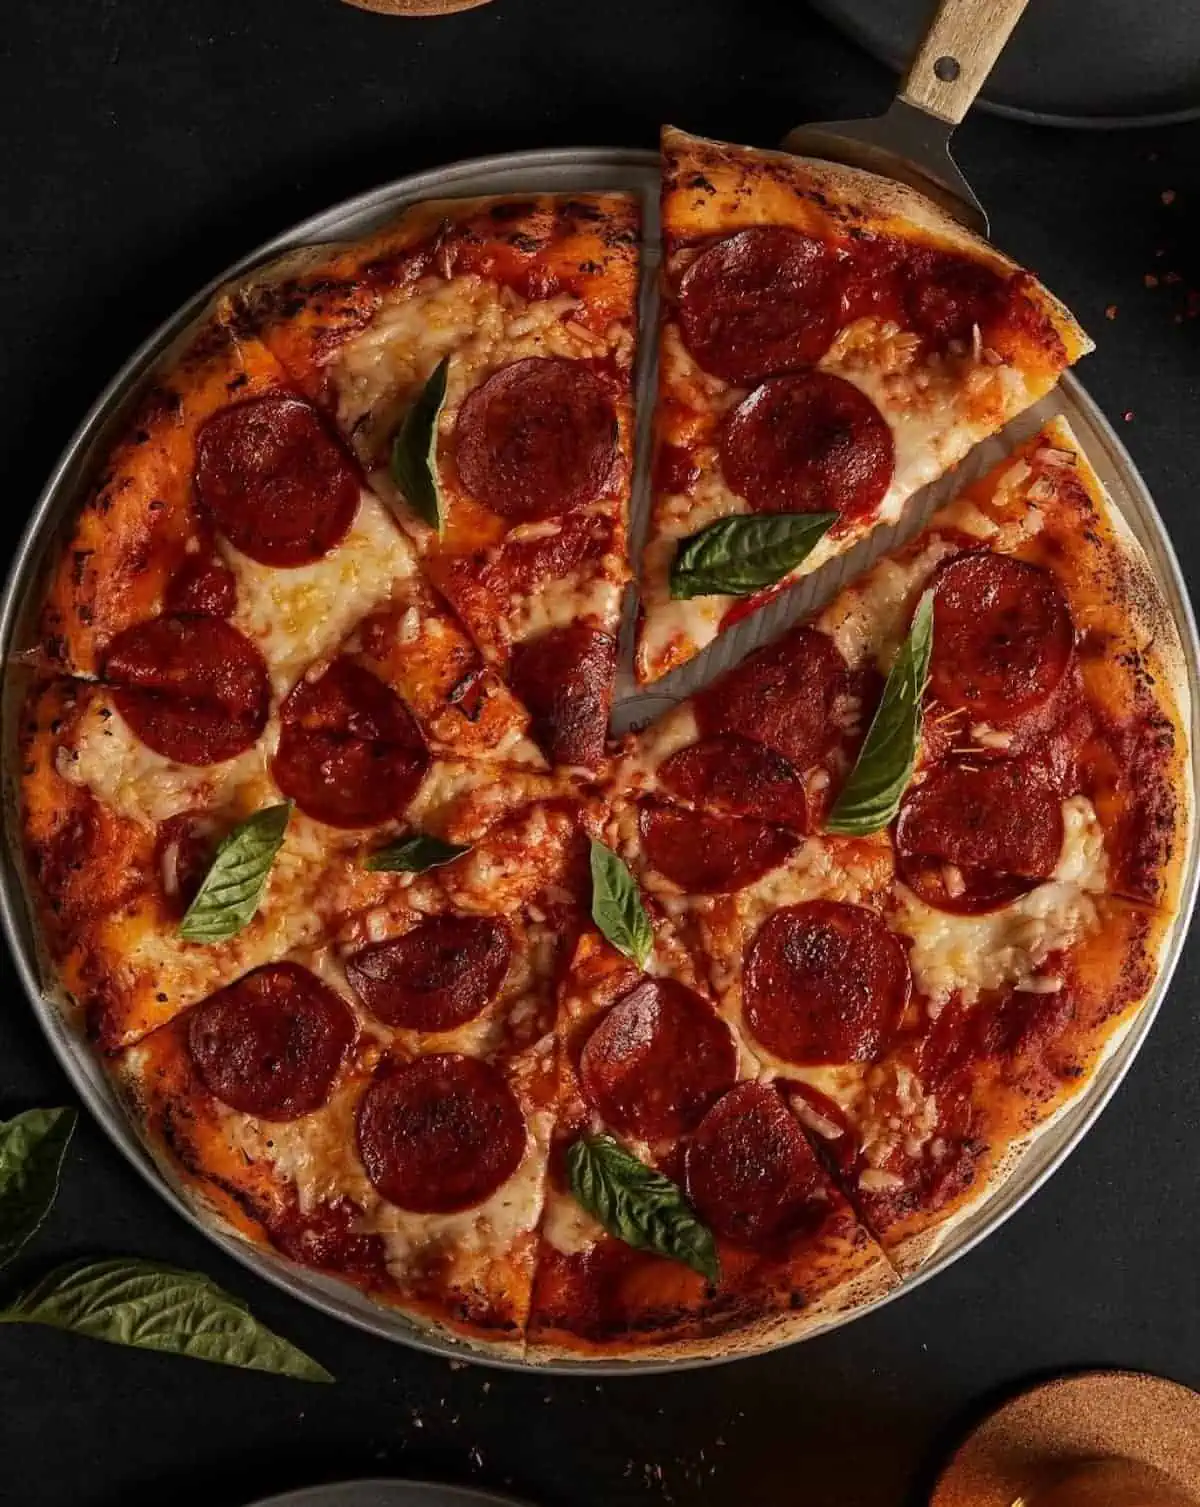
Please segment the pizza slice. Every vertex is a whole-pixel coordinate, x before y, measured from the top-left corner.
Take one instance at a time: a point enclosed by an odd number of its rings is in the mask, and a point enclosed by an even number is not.
[[[534,733],[552,763],[589,766],[602,755],[616,664],[616,634],[628,570],[626,538],[633,438],[631,378],[636,336],[638,205],[626,194],[596,194],[434,202],[416,205],[364,242],[312,249],[286,258],[234,293],[239,328],[266,342],[299,387],[330,414],[416,545],[426,573],[533,716]]]
[[[635,672],[645,684],[684,662],[787,584],[844,552],[877,525],[897,521],[906,500],[1052,388],[1062,370],[1092,347],[1069,314],[1034,278],[908,187],[838,164],[723,145],[667,128],[663,136],[663,289],[651,520],[641,567],[642,608]]]
[[[368,617],[394,685],[421,719],[429,742],[450,755],[542,764],[526,736],[529,719],[419,573],[415,552],[383,503],[367,488],[361,468],[315,407],[297,392],[264,344],[231,332],[219,307],[164,361],[78,518],[49,585],[36,653],[56,671],[104,681],[128,712],[141,704],[139,727],[162,753],[189,767],[221,763],[253,744],[273,710],[304,674]],[[392,646],[383,643],[388,621],[394,625]]]
[[[238,975],[111,1060],[111,1070],[159,1162],[197,1205],[300,1264],[341,1277],[453,1334],[515,1351],[523,1347],[556,1095],[554,1031],[557,980],[580,924],[586,879],[587,833],[599,830],[599,813],[580,801],[529,804],[494,821],[459,858],[420,875],[331,869],[325,878],[341,915],[318,947],[293,951]]]
[[[580,940],[559,1000],[557,1109],[528,1336],[530,1356],[713,1355],[815,1332],[846,1308],[873,1301],[895,1286],[894,1273],[818,1160],[798,1120],[704,990],[686,953],[651,902],[653,949],[644,969],[614,949],[596,929],[587,930]]]
[[[431,752],[406,701],[348,654],[297,687],[251,745],[217,762],[187,762],[182,742],[213,726],[226,731],[237,724],[210,722],[203,706],[137,697],[107,684],[56,679],[34,683],[26,696],[21,723],[21,807],[26,865],[48,919],[47,944],[75,1011],[103,1051],[129,1043],[217,987],[265,961],[319,942],[341,914],[357,904],[381,849],[418,835],[460,845],[470,843],[516,806],[563,791],[560,777],[524,767],[438,758]],[[217,859],[219,847],[243,834],[226,861],[256,892],[237,892],[250,909],[223,935],[188,936],[180,929]],[[254,836],[273,811],[277,842]]]
[[[1140,545],[1107,494],[1066,422],[1055,418],[940,512],[915,539],[846,588],[812,625],[831,639],[851,673],[885,672],[893,663],[923,592],[932,593],[932,651],[917,760],[919,778],[906,795],[893,831],[898,865],[912,895],[948,912],[967,911],[1021,896],[1054,869],[1074,819],[1099,842],[1094,888],[1169,912],[1177,908],[1193,801],[1188,745],[1190,690],[1179,634]]]
[[[872,753],[873,733],[815,833],[729,812],[728,789],[700,809],[672,802],[669,782],[614,808],[608,837],[698,956],[724,1010],[818,1143],[854,1205],[902,1272],[928,1258],[1071,1104],[1136,1022],[1161,969],[1187,855],[1191,794],[1186,738],[1189,692],[1176,635],[1143,556],[1064,423],[1055,421],[938,515],[921,535],[848,587],[814,622],[779,641],[803,646],[823,634],[849,674],[890,672],[912,645],[918,606],[928,591],[931,654],[916,678],[924,719],[894,719],[881,710],[897,772],[870,770],[872,788],[897,788],[892,811],[863,820],[852,796]],[[665,722],[686,724],[686,707]]]

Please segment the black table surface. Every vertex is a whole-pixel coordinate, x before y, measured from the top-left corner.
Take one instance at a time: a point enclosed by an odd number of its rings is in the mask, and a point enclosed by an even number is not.
[[[57,1209],[22,1271],[74,1254],[134,1252],[207,1270],[336,1372],[338,1385],[323,1389],[21,1328],[0,1328],[0,1500],[49,1507],[229,1506],[304,1483],[364,1475],[422,1475],[489,1485],[547,1504],[784,1501],[808,1507],[894,1507],[921,1501],[939,1456],[983,1406],[1027,1380],[1072,1367],[1148,1368],[1200,1386],[1200,1073],[1200,947],[1190,947],[1149,1041],[1109,1109],[1066,1165],[998,1234],[931,1283],[844,1330],[765,1358],[674,1376],[603,1380],[512,1375],[428,1357],[339,1326],[249,1275],[172,1214],[89,1121],[81,1124]],[[773,144],[793,123],[881,109],[891,80],[794,0],[502,0],[456,17],[411,22],[364,13],[332,0],[8,0],[0,30],[0,474],[9,547],[58,451],[111,370],[189,294],[257,242],[326,205],[392,177],[465,156],[541,145],[652,145],[661,119],[736,140]],[[1081,373],[1142,466],[1191,579],[1200,569],[1199,322],[1188,318],[1200,200],[1200,125],[1108,136],[1051,132],[979,116],[960,131],[957,152],[1002,245],[1042,274],[1101,342]],[[71,1098],[6,961],[0,1000],[0,1114]]]

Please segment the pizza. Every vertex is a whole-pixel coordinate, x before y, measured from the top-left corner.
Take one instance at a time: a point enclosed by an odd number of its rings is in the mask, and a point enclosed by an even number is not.
[[[18,743],[21,838],[47,991],[90,1042],[164,1175],[208,1221],[469,1346],[528,1360],[729,1355],[809,1335],[889,1295],[926,1262],[1088,1084],[1151,995],[1181,905],[1192,818],[1188,686],[1178,634],[1147,561],[1065,423],[1053,420],[813,615],[623,740],[609,735],[615,680],[624,662],[649,679],[697,652],[728,621],[897,516],[905,499],[1043,393],[1087,341],[1041,286],[894,184],[668,134],[655,476],[636,645],[618,646],[630,556],[641,235],[637,200],[617,192],[418,203],[359,242],[304,249],[221,290],[135,400],[49,562],[24,676]],[[775,484],[803,471],[814,487],[756,502],[728,485],[735,473]],[[787,417],[761,418],[785,383]]]
[[[615,762],[609,839],[706,970],[712,994],[812,1134],[859,1215],[902,1274],[924,1262],[1073,1100],[1130,1028],[1156,976],[1178,899],[1193,797],[1187,765],[1188,685],[1177,639],[1145,560],[1063,421],[1053,421],[939,513],[917,537],[850,584],[816,618],[789,631],[628,742]],[[916,691],[924,709],[895,812],[861,832],[843,803],[885,713],[891,676],[923,598],[932,624],[932,649]]]
[[[840,164],[727,146],[667,128],[663,136],[663,287],[650,521],[641,564],[641,615],[634,668],[641,683],[652,682],[689,659],[791,582],[848,550],[875,527],[897,521],[907,500],[1051,389],[1064,369],[1092,346],[1063,306],[1029,274],[908,187]],[[712,570],[714,549],[724,569]]]

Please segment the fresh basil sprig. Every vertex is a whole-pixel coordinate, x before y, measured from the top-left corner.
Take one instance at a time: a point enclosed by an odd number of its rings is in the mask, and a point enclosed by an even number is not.
[[[438,482],[437,457],[438,421],[445,398],[449,359],[443,357],[406,414],[394,439],[391,458],[392,478],[416,514],[441,534],[445,525],[445,506]]]
[[[294,803],[290,801],[261,809],[232,829],[219,845],[210,868],[180,924],[179,935],[186,941],[209,943],[227,940],[248,925],[255,915],[276,856],[281,846]]]
[[[933,594],[927,591],[919,601],[908,635],[897,656],[886,681],[883,696],[853,770],[830,812],[826,825],[830,832],[856,836],[868,835],[884,828],[894,819],[912,775],[921,734],[923,693],[926,685],[933,642]]]
[[[839,516],[835,513],[742,515],[717,520],[680,543],[670,568],[670,596],[677,600],[709,595],[746,596],[781,581],[805,559]]]
[[[363,867],[371,871],[420,873],[447,864],[471,850],[471,844],[459,845],[425,834],[414,834],[377,849],[367,855],[363,861]]]
[[[590,848],[590,863],[592,886],[591,916],[595,924],[610,943],[620,952],[644,968],[653,950],[654,940],[652,926],[643,904],[637,883],[622,859],[603,844],[592,838]]]
[[[74,1109],[31,1109],[0,1125],[0,1267],[10,1262],[44,1222],[57,1196],[61,1167],[78,1117]]]
[[[135,1258],[72,1262],[56,1269],[12,1305],[0,1311],[0,1323],[45,1325],[114,1344],[171,1353],[242,1368],[269,1372],[311,1382],[329,1382],[334,1379],[323,1367],[254,1318],[245,1304],[223,1291],[206,1276]]]
[[[699,1220],[676,1183],[629,1153],[609,1135],[585,1135],[571,1145],[567,1153],[567,1167],[571,1190],[577,1201],[612,1235],[635,1249],[647,1250],[684,1263],[714,1283],[720,1280],[720,1267],[712,1232]]]

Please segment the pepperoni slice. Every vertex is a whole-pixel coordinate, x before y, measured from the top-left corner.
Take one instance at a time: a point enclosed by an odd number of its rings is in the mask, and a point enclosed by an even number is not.
[[[585,1093],[612,1129],[651,1140],[675,1136],[695,1127],[711,1104],[737,1079],[737,1053],[732,1034],[707,1000],[677,981],[667,978],[645,978],[614,1004],[585,1043],[580,1059],[580,1077]]]
[[[744,966],[743,994],[745,1019],[754,1037],[773,1054],[795,1064],[843,1063],[875,1060],[899,1025],[911,986],[906,950],[875,912],[852,904],[816,901],[781,908],[766,920],[748,949]]]
[[[211,865],[217,844],[219,830],[216,821],[201,812],[185,812],[170,818],[160,826],[155,845],[155,867],[165,905],[172,916],[180,920],[195,897]]]
[[[680,888],[691,893],[728,893],[745,887],[785,861],[797,847],[799,839],[783,829],[752,818],[697,813],[648,802],[639,813],[639,827],[645,852],[656,869]]]
[[[374,1016],[390,1025],[418,1031],[448,1031],[476,1017],[498,993],[507,973],[512,950],[511,934],[503,921],[480,917],[441,916],[425,921],[401,937],[369,945],[346,959],[347,980]]]
[[[374,825],[402,814],[418,788],[431,762],[416,724],[402,701],[382,681],[347,657],[338,657],[316,681],[300,681],[280,708],[281,732],[272,770],[277,785],[309,816],[333,826],[347,828]]]
[[[753,226],[720,241],[703,251],[684,273],[679,290],[679,320],[685,344],[704,369],[735,385],[750,386],[769,376],[816,363],[824,355],[839,327],[842,272],[836,252],[819,240],[781,226]]]
[[[743,663],[696,698],[697,718],[702,734],[736,734],[753,739],[780,754],[798,770],[807,769],[834,745],[839,735],[838,701],[848,692],[848,670],[831,638],[811,628],[800,628],[749,656]]]
[[[754,816],[805,831],[809,826],[804,780],[791,762],[765,745],[731,733],[702,739],[671,754],[657,769],[658,784],[668,792],[694,804],[722,808],[736,815]]]
[[[1069,608],[1053,576],[1042,567],[1001,554],[972,550],[943,563],[935,577],[933,646],[930,679],[933,694],[949,707],[966,707],[980,720],[1004,725],[1044,704],[1062,682],[1073,660],[1074,630]]]
[[[357,1114],[357,1146],[370,1181],[383,1197],[401,1209],[419,1213],[447,1213],[481,1204],[517,1170],[526,1149],[526,1128],[522,1110],[502,1075],[488,1063],[456,1054],[433,1054],[405,1063],[383,1062],[363,1096]]]
[[[579,621],[551,630],[515,647],[510,674],[510,686],[532,715],[532,734],[552,763],[593,767],[603,755],[618,647],[614,638]]]
[[[721,467],[727,483],[755,512],[834,513],[847,520],[873,514],[887,491],[894,473],[894,444],[891,429],[869,398],[849,381],[823,372],[814,371],[770,379],[754,390],[729,416],[721,436]]]
[[[975,327],[985,328],[1003,313],[1011,295],[1011,282],[992,269],[968,258],[930,248],[909,247],[902,265],[903,295],[908,325],[935,346],[945,346],[951,339],[970,344]]]
[[[204,766],[233,758],[251,746],[263,731],[268,715],[269,688],[267,668],[257,648],[232,626],[218,619],[164,616],[128,628],[111,640],[104,655],[101,676],[112,687],[115,705],[140,740],[157,753],[182,764]]]
[[[948,760],[934,767],[924,780],[910,788],[896,821],[895,844],[901,877],[922,899],[942,910],[967,913],[991,910],[1012,901],[1052,875],[1058,861],[1064,837],[1061,803],[1054,791],[1033,765],[1023,759],[997,759],[976,763]]]
[[[471,392],[461,406],[455,425],[455,454],[459,475],[466,490],[493,512],[513,520],[536,520],[558,516],[602,495],[612,474],[617,446],[617,423],[612,401],[600,380],[583,363],[557,358],[530,357],[501,368]]]
[[[355,1034],[354,1017],[342,999],[308,970],[294,963],[282,962],[259,968],[209,997],[189,1015],[187,1045],[196,1071],[209,1092],[236,1111],[270,1120],[287,1121],[315,1111],[324,1104]]]
[[[290,394],[271,394],[226,407],[206,421],[198,437],[194,480],[198,499],[215,527],[242,553],[269,567],[297,567],[319,560],[343,540],[354,520],[359,505],[360,481],[352,462],[325,427],[313,406]]]
[[[756,1248],[770,1246],[815,1222],[824,1210],[824,1175],[806,1138],[776,1090],[763,1083],[750,1081],[737,1084],[707,1112],[688,1148],[685,1163],[685,1183],[689,1199],[715,1234],[736,1244]]]
[[[232,571],[220,560],[213,556],[198,553],[187,557],[168,582],[164,606],[170,614],[211,616],[222,618],[231,616],[236,607],[236,581]]]

